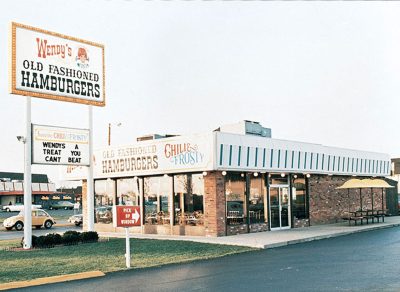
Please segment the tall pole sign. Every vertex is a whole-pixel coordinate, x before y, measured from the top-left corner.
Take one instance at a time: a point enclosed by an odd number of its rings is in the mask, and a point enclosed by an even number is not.
[[[93,181],[92,144],[92,106],[105,106],[105,78],[104,45],[61,34],[13,22],[10,31],[10,92],[13,94],[26,96],[26,122],[24,188],[24,214],[25,218],[24,235],[24,248],[31,248],[32,231],[31,204],[31,156],[34,160],[33,163],[49,164],[88,165],[88,197],[87,216],[88,230],[94,230],[94,204]],[[89,129],[64,129],[55,127],[31,126],[31,97],[42,98],[84,104],[88,105]],[[64,131],[66,140],[56,134]],[[35,134],[32,142],[32,130]],[[70,142],[75,149],[70,149]],[[81,143],[80,138],[86,142]],[[42,127],[39,132],[37,127]],[[35,144],[38,140],[40,144]]]

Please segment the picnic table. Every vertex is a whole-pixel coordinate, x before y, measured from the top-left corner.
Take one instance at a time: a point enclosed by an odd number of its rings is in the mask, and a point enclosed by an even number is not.
[[[348,216],[343,217],[344,220],[348,220],[349,221],[349,225],[351,225],[351,221],[353,221],[356,226],[358,221],[363,225],[363,221],[366,220],[366,223],[369,224],[370,220],[374,223],[376,217],[378,224],[379,222],[382,217],[382,222],[384,222],[384,219],[387,213],[387,210],[358,210],[356,211],[352,211],[348,212]]]

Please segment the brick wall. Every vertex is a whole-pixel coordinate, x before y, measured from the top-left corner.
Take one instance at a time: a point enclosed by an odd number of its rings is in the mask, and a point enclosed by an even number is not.
[[[223,236],[226,234],[225,213],[225,205],[224,176],[222,176],[221,172],[212,172],[207,174],[204,178],[205,190],[205,204],[204,208],[205,212],[205,236]]]
[[[336,188],[342,185],[346,181],[352,178],[351,176],[339,176],[317,175],[313,175],[308,179],[309,189],[309,203],[310,225],[340,222],[342,217],[349,211],[354,211],[360,209],[360,189],[350,189],[349,196],[348,195],[348,189],[338,190]],[[371,189],[362,189],[362,205],[364,210],[372,208]],[[382,209],[382,193],[381,189],[373,189],[374,197],[374,209]]]

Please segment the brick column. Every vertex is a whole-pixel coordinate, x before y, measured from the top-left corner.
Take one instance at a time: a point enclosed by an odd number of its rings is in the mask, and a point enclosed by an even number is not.
[[[87,215],[87,180],[83,180],[82,183],[82,200],[81,198],[82,205],[83,223],[83,231],[87,231],[88,220]]]
[[[224,176],[222,176],[221,172],[212,172],[207,174],[204,178],[205,192],[205,204],[204,208],[205,212],[205,236],[226,236],[226,230],[225,215],[226,205],[224,180]]]

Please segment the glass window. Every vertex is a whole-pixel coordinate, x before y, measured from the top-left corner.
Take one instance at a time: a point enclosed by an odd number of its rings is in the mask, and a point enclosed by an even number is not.
[[[115,197],[115,180],[108,179],[106,180],[95,180],[95,221],[97,223],[112,224],[112,206],[114,205]]]
[[[204,195],[204,177],[200,174],[190,174],[188,175],[178,175],[174,176],[174,200],[175,224],[188,225],[203,225],[204,223],[203,217],[204,211],[204,205],[203,201]]]
[[[158,176],[156,177],[148,177],[144,178],[144,210],[145,224],[155,224],[159,225],[166,224],[170,224],[170,198],[172,198],[172,177],[166,176]]]
[[[265,203],[265,191],[266,189],[264,184],[264,180],[260,177],[252,177],[250,181],[249,207],[249,216],[250,224],[255,223],[263,223],[268,220],[265,220],[265,211],[267,207]]]
[[[46,183],[41,183],[39,184],[40,186],[40,190],[43,191],[48,191],[48,184]]]
[[[240,174],[229,173],[226,177],[225,187],[226,195],[227,225],[234,225],[241,224],[246,222],[246,216],[247,212],[246,207],[246,182],[245,177]]]
[[[11,182],[5,182],[5,190],[8,191],[13,191],[14,189],[13,183]],[[32,189],[34,191],[33,187]],[[33,186],[33,184],[31,185]]]
[[[307,197],[306,194],[306,181],[305,177],[301,175],[297,175],[297,176],[298,177],[293,179],[292,190],[292,198],[293,206],[292,208],[293,212],[293,216],[297,218],[298,219],[304,219],[308,218],[308,214],[306,204]]]
[[[288,177],[286,174],[283,178],[280,174],[270,174],[269,176],[269,180],[271,185],[281,185],[279,184],[287,185],[288,183]]]
[[[140,181],[141,180],[136,177],[135,178],[125,179],[121,179],[117,180],[117,205],[121,205],[138,206],[140,205]]]
[[[14,190],[17,191],[23,191],[23,184],[21,183],[14,183]]]

